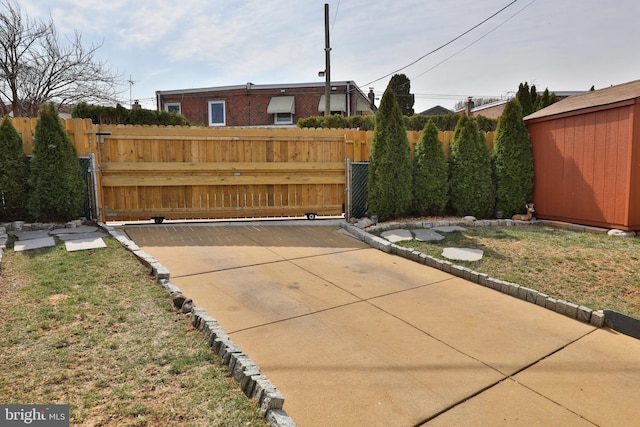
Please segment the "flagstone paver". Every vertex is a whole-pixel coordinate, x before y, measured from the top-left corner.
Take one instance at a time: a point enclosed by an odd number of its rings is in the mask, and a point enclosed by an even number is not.
[[[448,259],[466,261],[477,261],[483,258],[483,251],[478,249],[464,248],[457,248],[449,247],[443,249],[442,255]]]
[[[56,246],[55,245],[55,241],[53,237],[44,237],[42,238],[30,239],[22,241],[18,241],[14,243],[14,251],[18,252],[23,251]]]

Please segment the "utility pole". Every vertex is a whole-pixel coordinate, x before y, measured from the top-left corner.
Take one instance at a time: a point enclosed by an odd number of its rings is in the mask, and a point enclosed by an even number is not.
[[[324,115],[328,117],[331,113],[330,106],[331,81],[330,76],[330,55],[331,47],[330,49],[329,28],[329,4],[325,3],[324,7],[325,29],[325,60],[326,64],[325,67],[325,108]]]

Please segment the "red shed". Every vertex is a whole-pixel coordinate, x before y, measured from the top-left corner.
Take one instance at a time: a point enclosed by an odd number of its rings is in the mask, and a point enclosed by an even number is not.
[[[640,80],[569,97],[524,118],[530,135],[534,160],[534,196],[536,217],[587,225],[628,230],[640,230]]]

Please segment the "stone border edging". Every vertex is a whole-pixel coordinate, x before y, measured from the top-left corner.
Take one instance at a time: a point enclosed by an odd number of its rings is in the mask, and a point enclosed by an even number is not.
[[[274,427],[297,427],[295,423],[282,408],[285,400],[283,395],[265,375],[261,374],[259,366],[235,344],[225,332],[216,319],[212,317],[202,308],[194,306],[189,311],[193,327],[202,333],[204,338],[214,353],[221,357],[224,365],[228,367],[228,372],[238,384],[247,397],[256,401],[257,406],[268,423]],[[117,231],[114,227],[99,222],[98,225],[137,257],[141,263],[151,269],[151,273],[159,284],[173,297],[177,295],[182,295],[180,288],[171,282],[169,270],[147,253],[142,250],[131,240]],[[183,308],[187,303],[192,303],[190,299],[186,299]]]
[[[456,265],[449,261],[439,259],[410,248],[406,248],[395,244],[346,222],[342,222],[341,226],[353,235],[373,248],[400,256],[427,266],[435,268],[483,286],[540,306],[596,327],[603,327],[605,323],[605,315],[603,311],[581,306],[559,299],[555,299],[544,293],[510,282],[497,279],[462,266]],[[479,226],[527,226],[542,223],[537,221],[527,222],[508,220],[470,220],[450,221],[435,221],[395,222],[372,226],[366,229],[375,232],[386,231],[399,228],[428,228],[440,226],[451,226],[455,225],[472,227]]]

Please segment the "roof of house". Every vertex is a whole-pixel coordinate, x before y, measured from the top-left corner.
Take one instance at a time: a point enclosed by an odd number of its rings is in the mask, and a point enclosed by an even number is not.
[[[640,79],[630,82],[598,90],[586,92],[563,99],[543,109],[526,116],[523,120],[528,120],[566,113],[589,108],[603,106],[633,99],[640,97]]]
[[[453,114],[453,111],[439,105],[435,106],[420,113],[420,115],[429,116],[438,115],[449,114]]]
[[[248,82],[248,83],[240,85],[199,88],[156,91],[156,95],[166,95],[192,93],[210,92],[236,90],[285,89],[317,87],[325,87],[326,83],[322,82],[294,83],[270,84],[255,84]],[[353,81],[333,81],[330,86],[349,86],[358,91],[364,96],[366,96]]]

